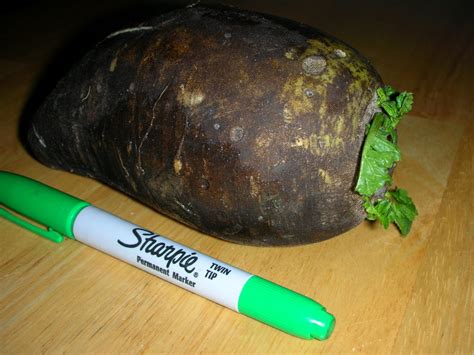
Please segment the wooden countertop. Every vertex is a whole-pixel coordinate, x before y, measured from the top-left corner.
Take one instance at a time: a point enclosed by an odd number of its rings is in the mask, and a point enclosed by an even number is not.
[[[350,43],[369,58],[387,83],[415,94],[415,108],[400,126],[400,143],[403,159],[395,171],[395,183],[409,190],[420,212],[408,238],[401,238],[395,228],[383,229],[367,222],[340,236],[322,243],[290,248],[260,248],[231,244],[203,235],[161,215],[96,181],[47,168],[30,157],[21,144],[17,134],[20,118],[43,70],[53,53],[88,23],[96,23],[87,30],[94,35],[100,16],[123,16],[128,5],[123,1],[98,5],[91,1],[75,3],[54,2],[30,3],[25,1],[3,14],[0,37],[0,169],[29,176],[89,201],[99,207],[191,247],[316,299],[337,317],[337,326],[331,338],[324,342],[300,340],[219,306],[72,240],[56,245],[0,219],[0,353],[71,352],[146,352],[329,353],[474,353],[473,247],[474,227],[473,168],[474,146],[474,14],[469,1],[458,1],[426,3],[365,1],[359,2],[311,2],[233,1],[244,7],[306,22]],[[142,12],[129,12],[129,18],[161,8],[159,3],[141,2]]]

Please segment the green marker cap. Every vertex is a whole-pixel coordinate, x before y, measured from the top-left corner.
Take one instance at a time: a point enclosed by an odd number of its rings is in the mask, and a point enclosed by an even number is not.
[[[244,286],[240,295],[238,305],[239,312],[290,334],[306,339],[313,339],[324,340],[330,337],[335,327],[335,318],[332,314],[328,313],[324,307],[315,301],[309,298],[283,287],[257,276],[252,276]]]
[[[56,242],[61,242],[65,236],[74,239],[74,235],[72,229],[75,218],[82,209],[90,205],[88,202],[84,201],[29,178],[5,171],[0,171],[0,205],[6,206],[11,210],[40,224],[48,227],[48,231],[39,227],[1,207],[0,208],[0,216],[41,236]]]

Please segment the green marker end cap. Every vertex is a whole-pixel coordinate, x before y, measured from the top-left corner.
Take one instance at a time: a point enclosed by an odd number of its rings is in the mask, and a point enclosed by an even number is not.
[[[247,282],[241,292],[238,306],[239,312],[288,333],[301,338],[310,340],[313,339],[323,340],[328,339],[335,327],[335,318],[332,314],[328,313],[324,307],[315,301],[307,297],[259,277],[254,275]]]
[[[311,331],[311,335],[313,339],[321,340],[325,340],[329,338],[334,330],[336,322],[335,317],[331,314],[322,309],[317,315],[316,319],[311,319],[310,321],[313,326]]]

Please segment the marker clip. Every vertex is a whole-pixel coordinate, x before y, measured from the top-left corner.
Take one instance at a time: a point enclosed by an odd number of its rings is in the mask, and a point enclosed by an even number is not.
[[[74,235],[72,230],[73,222],[78,213],[84,208],[90,205],[89,203],[72,196],[64,193],[56,189],[29,178],[4,171],[0,171],[0,216],[40,236],[57,243],[62,242],[66,236],[74,240]]]
[[[4,208],[0,207],[0,217],[3,217],[8,220],[15,224],[28,230],[40,236],[50,240],[56,243],[60,243],[64,240],[64,236],[58,232],[49,227],[47,229],[43,229],[13,214]]]

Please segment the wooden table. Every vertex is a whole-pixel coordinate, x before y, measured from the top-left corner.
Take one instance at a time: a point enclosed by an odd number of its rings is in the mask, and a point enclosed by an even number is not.
[[[199,233],[163,216],[98,182],[42,166],[24,151],[17,134],[19,121],[40,74],[58,48],[88,23],[96,25],[86,29],[91,33],[105,23],[96,20],[104,16],[125,19],[162,9],[158,3],[142,2],[140,11],[129,11],[125,0],[98,5],[91,1],[72,3],[62,2],[24,3],[3,15],[0,34],[0,169],[24,174],[84,199],[115,214],[229,263],[265,277],[318,300],[337,316],[337,325],[332,337],[325,342],[300,340],[219,306],[74,241],[54,244],[0,219],[0,349],[1,353],[72,352],[184,352],[294,353],[298,352],[441,353],[474,353],[473,247],[474,227],[473,191],[474,121],[474,12],[467,1],[457,1],[414,4],[410,1],[386,3],[375,1],[359,2],[329,2],[293,1],[290,6],[284,2],[262,1],[257,4],[249,1],[231,2],[248,8],[291,18],[314,25],[352,44],[369,58],[388,84],[414,92],[416,101],[412,115],[401,124],[399,137],[403,158],[395,173],[395,183],[409,190],[418,207],[420,214],[408,238],[401,238],[395,228],[383,229],[367,222],[336,238],[318,244],[289,248],[261,248],[230,244]]]

